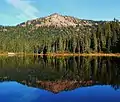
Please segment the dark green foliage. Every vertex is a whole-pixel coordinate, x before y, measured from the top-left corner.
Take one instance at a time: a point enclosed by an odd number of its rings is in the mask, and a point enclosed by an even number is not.
[[[23,27],[19,26],[11,27],[4,27],[0,26],[0,51],[3,52],[7,52],[5,51],[11,52],[15,52],[34,53],[40,53],[44,51],[54,53],[52,52],[56,52],[79,53],[87,53],[102,52],[109,53],[113,52],[116,53],[120,52],[119,48],[120,44],[120,26],[118,20],[113,20],[115,21],[105,22],[98,22],[97,25],[88,26],[88,25],[84,26],[78,25],[75,27],[70,26],[68,27],[59,27],[61,28],[50,26],[52,27],[41,27],[29,26]]]

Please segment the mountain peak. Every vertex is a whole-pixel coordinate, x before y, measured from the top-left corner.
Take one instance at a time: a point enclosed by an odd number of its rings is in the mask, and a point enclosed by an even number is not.
[[[54,13],[49,16],[60,16],[60,14],[56,13]]]
[[[45,17],[32,20],[30,20],[26,22],[19,24],[19,26],[23,26],[23,27],[27,26],[32,25],[36,27],[47,26],[47,27],[51,26],[60,27],[66,27],[71,26],[82,25],[80,26],[85,25],[89,25],[92,24],[88,21],[84,20],[82,20],[69,16],[64,16],[57,13],[54,13],[49,16]]]

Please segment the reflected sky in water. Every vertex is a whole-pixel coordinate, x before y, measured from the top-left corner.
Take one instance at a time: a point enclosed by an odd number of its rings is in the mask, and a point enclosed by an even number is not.
[[[0,83],[0,102],[120,102],[120,89],[116,90],[111,87],[112,86],[106,85],[101,86],[95,85],[96,86],[86,87],[78,88],[74,90],[70,91],[64,91],[57,94],[55,94],[51,92],[41,89],[34,88],[25,86],[16,82],[4,82]]]

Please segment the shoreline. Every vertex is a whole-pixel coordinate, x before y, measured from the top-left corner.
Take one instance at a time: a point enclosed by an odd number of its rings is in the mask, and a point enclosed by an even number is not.
[[[104,56],[113,57],[120,57],[120,53],[79,53],[81,54],[77,53],[54,53],[42,54],[38,54],[24,53],[10,53],[12,54],[6,53],[0,53],[0,56],[9,56],[7,57],[12,56],[45,56],[43,55],[48,56],[56,56],[60,57],[64,56],[62,57],[67,56],[65,57],[69,56],[67,57],[72,56],[83,56],[88,57],[86,56],[90,57],[88,56],[94,56],[92,57],[97,56],[95,57],[99,56],[103,56],[104,58]]]

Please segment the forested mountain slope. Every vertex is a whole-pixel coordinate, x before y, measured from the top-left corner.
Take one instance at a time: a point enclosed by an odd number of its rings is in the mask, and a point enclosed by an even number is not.
[[[56,13],[47,17],[39,18],[34,20],[30,20],[26,22],[19,24],[16,26],[0,26],[0,52],[13,52],[36,53],[40,53],[45,51],[45,53],[48,52],[52,53],[56,52],[61,53],[59,52],[74,53],[92,53],[97,52],[112,53],[116,53],[120,52],[119,48],[120,44],[120,25],[119,21],[115,19],[112,21],[96,21],[80,19],[73,17],[67,16],[63,16]]]

